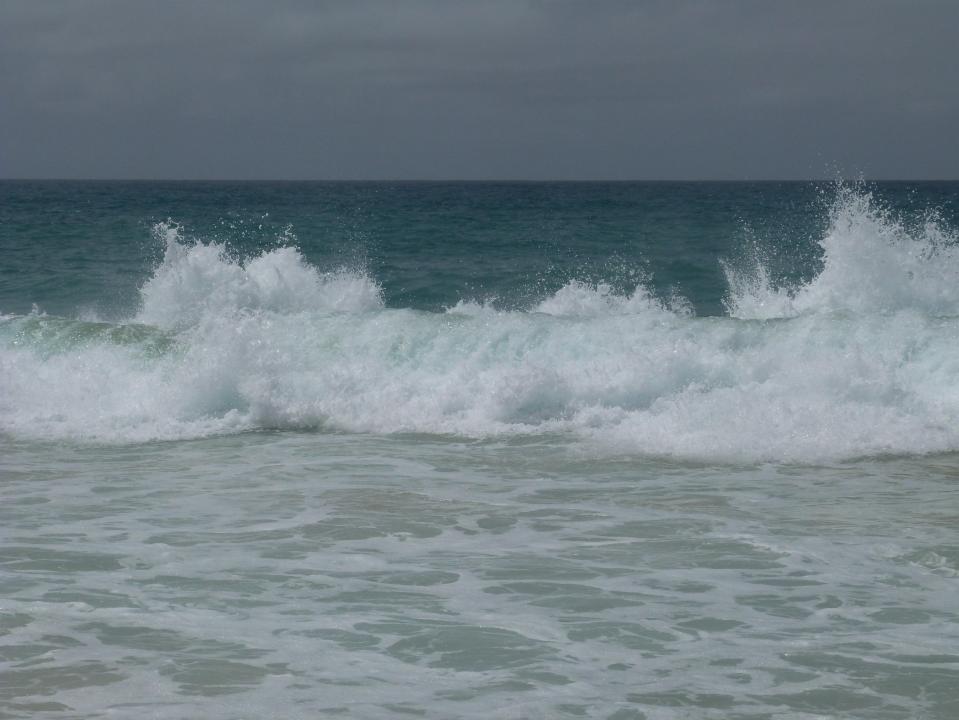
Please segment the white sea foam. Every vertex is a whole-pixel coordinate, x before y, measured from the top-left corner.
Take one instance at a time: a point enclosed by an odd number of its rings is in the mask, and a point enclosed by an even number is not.
[[[867,195],[843,192],[822,242],[825,269],[807,285],[792,289],[772,288],[761,267],[753,274],[730,272],[730,317],[694,318],[681,302],[663,303],[641,285],[630,295],[618,295],[606,286],[572,282],[527,312],[496,310],[491,304],[461,303],[444,314],[385,308],[377,282],[361,272],[316,270],[293,248],[277,248],[244,263],[232,258],[221,245],[183,242],[171,225],[158,228],[168,239],[164,260],[142,289],[142,307],[134,320],[168,332],[166,349],[89,332],[82,341],[62,329],[56,349],[24,318],[0,318],[0,429],[18,435],[114,442],[202,436],[262,428],[323,429],[380,433],[413,432],[481,437],[562,432],[602,452],[651,454],[722,460],[816,460],[888,453],[923,453],[959,449],[959,318],[959,259],[952,237],[933,222],[923,232],[911,231],[879,210]]]
[[[367,274],[343,269],[332,272],[321,272],[308,264],[296,247],[284,247],[269,251],[245,263],[233,259],[222,244],[183,243],[178,226],[170,223],[159,223],[154,232],[165,241],[166,249],[162,263],[141,289],[142,307],[136,318],[136,322],[177,329],[191,327],[207,318],[232,314],[239,311],[267,311],[278,313],[313,312],[362,312],[382,308],[381,288]]]
[[[535,311],[555,316],[584,317],[594,317],[614,315],[628,315],[671,312],[669,306],[653,296],[645,286],[639,284],[630,295],[622,295],[615,293],[611,286],[605,283],[593,285],[573,280],[536,306]],[[680,313],[688,313],[688,305],[678,300],[676,306]]]

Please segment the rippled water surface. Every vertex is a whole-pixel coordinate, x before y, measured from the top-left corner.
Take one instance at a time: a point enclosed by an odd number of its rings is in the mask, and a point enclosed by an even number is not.
[[[6,717],[348,717],[851,718],[954,718],[959,707],[959,523],[956,456],[866,461],[822,466],[714,466],[639,459],[610,460],[573,450],[558,437],[509,443],[323,434],[246,434],[225,438],[108,448],[4,441],[0,455],[0,530],[2,534],[0,622],[0,711]]]

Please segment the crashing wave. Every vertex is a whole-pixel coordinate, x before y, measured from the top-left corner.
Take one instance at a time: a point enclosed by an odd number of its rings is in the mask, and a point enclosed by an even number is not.
[[[242,262],[220,245],[184,242],[174,225],[157,226],[167,245],[163,261],[141,289],[141,308],[127,325],[111,325],[32,316],[0,318],[0,431],[20,436],[114,443],[184,438],[276,428],[388,433],[434,433],[476,438],[559,433],[606,453],[649,454],[728,461],[814,461],[890,453],[923,453],[959,450],[959,252],[954,237],[932,220],[919,229],[908,229],[860,191],[842,190],[822,241],[823,269],[811,282],[792,288],[774,287],[761,264],[746,272],[729,269],[729,317],[695,317],[681,299],[662,301],[643,285],[622,296],[604,284],[570,283],[526,311],[498,310],[490,303],[461,303],[443,314],[385,307],[379,285],[365,273],[350,270],[320,271],[292,247],[277,248]]]

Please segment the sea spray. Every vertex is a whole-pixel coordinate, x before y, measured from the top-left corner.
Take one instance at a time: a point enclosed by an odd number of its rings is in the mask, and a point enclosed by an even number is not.
[[[731,317],[762,319],[793,316],[808,312],[848,311],[860,314],[886,313],[910,309],[934,316],[959,316],[959,236],[932,213],[927,213],[911,225],[878,202],[872,194],[861,187],[839,184],[835,190],[836,196],[828,211],[828,227],[818,243],[822,253],[822,270],[809,282],[794,287],[775,285],[763,256],[756,254],[740,265],[724,262],[723,266],[729,286],[726,306]]]

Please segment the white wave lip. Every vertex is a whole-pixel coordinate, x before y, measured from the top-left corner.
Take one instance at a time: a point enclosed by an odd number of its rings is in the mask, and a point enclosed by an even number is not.
[[[681,300],[659,301],[643,285],[624,297],[605,287],[572,282],[526,313],[465,302],[442,314],[385,308],[378,285],[362,272],[319,272],[293,248],[278,248],[242,264],[218,245],[184,244],[169,225],[158,229],[169,239],[164,260],[142,289],[142,307],[134,320],[168,330],[174,346],[161,353],[147,353],[136,343],[85,342],[66,352],[48,352],[17,340],[19,318],[0,318],[0,429],[19,436],[117,442],[186,438],[267,428],[322,429],[361,432],[450,434],[474,438],[559,432],[605,452],[651,454],[723,461],[814,461],[890,453],[926,453],[959,449],[958,264],[954,239],[932,222],[917,236],[882,213],[862,193],[842,192],[822,243],[824,268],[809,284],[793,289],[772,288],[761,267],[753,274],[730,272],[730,318],[695,318]]]

